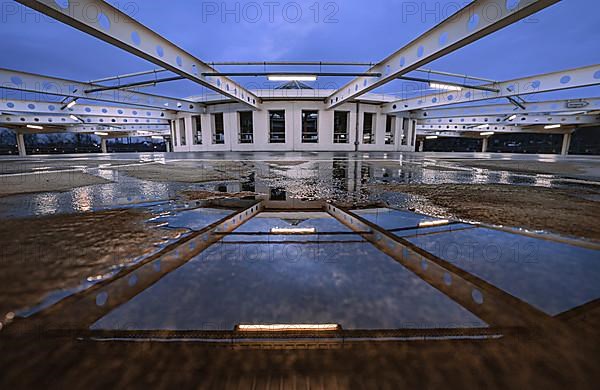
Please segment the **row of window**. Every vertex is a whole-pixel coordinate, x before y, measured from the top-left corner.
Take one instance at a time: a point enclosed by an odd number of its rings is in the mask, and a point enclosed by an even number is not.
[[[319,143],[318,120],[319,111],[314,110],[302,110],[302,130],[301,139],[302,143]],[[414,139],[410,139],[409,120],[405,118],[398,118],[389,114],[386,118],[385,139],[385,145],[391,145],[395,143],[396,130],[396,119],[402,120],[401,145],[414,145]],[[286,131],[285,110],[269,111],[269,143],[286,143]],[[338,144],[344,144],[349,142],[349,111],[334,111],[333,143]],[[253,111],[239,112],[239,131],[238,135],[240,144],[254,144]],[[362,144],[375,144],[375,125],[376,113],[364,113],[362,135]],[[216,113],[211,115],[212,127],[212,144],[225,144],[225,134],[223,113]],[[197,145],[202,145],[202,128],[200,116],[193,116],[192,121],[193,126],[192,133],[192,144]],[[179,140],[175,139],[175,145],[185,146],[187,144],[184,118],[179,120]]]

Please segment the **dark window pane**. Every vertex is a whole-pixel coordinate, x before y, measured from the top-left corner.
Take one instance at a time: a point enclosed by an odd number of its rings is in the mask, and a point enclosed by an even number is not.
[[[185,119],[181,118],[183,119],[179,119],[179,124],[180,140],[180,144],[181,146],[185,146],[186,144],[186,134],[185,123]]]
[[[374,127],[374,113],[364,113],[363,130],[363,144],[373,144],[375,140]]]
[[[278,110],[269,112],[270,122],[270,133],[269,135],[270,143],[285,143],[285,136],[286,138],[285,129],[286,125],[285,120],[285,110]]]
[[[201,116],[194,116],[193,118],[192,116],[193,127],[192,132],[193,130],[193,137],[192,141],[194,145],[202,145],[202,133],[201,120]]]
[[[302,143],[318,143],[319,139],[318,134],[318,111],[302,111]]]
[[[222,113],[213,114],[214,127],[213,130],[213,144],[223,144],[225,143],[224,134],[225,136],[224,128],[224,124],[223,113]]]
[[[386,120],[386,129],[385,140],[385,144],[388,145],[394,144],[395,140],[396,117],[392,115],[387,115]]]
[[[239,142],[242,144],[253,144],[253,114],[251,110],[247,112],[240,112],[239,115],[240,125]]]
[[[348,130],[348,120],[349,114],[348,112],[336,111],[334,114],[334,143],[349,143]]]

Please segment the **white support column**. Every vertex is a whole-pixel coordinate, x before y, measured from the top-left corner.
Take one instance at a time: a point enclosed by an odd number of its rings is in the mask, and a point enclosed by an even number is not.
[[[24,135],[23,133],[18,133],[17,131],[16,136],[17,144],[19,155],[20,156],[27,156],[25,144]]]
[[[562,146],[561,155],[565,156],[569,154],[569,151],[572,137],[572,133],[570,132],[566,133],[564,133],[563,137],[563,141]]]
[[[165,137],[166,153],[171,153],[171,140],[166,138]]]
[[[482,139],[482,153],[486,153],[488,149],[489,139],[490,138],[486,137]]]
[[[102,138],[101,141],[101,149],[102,153],[108,153],[107,144],[107,140],[106,138]]]

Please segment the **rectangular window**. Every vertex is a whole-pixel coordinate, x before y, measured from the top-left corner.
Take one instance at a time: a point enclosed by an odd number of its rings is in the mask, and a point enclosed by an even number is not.
[[[179,124],[180,140],[180,144],[181,146],[185,146],[186,144],[186,136],[185,119],[181,118],[180,120],[179,118]]]
[[[387,115],[386,120],[386,126],[385,143],[386,145],[390,145],[394,144],[395,140],[395,138],[396,116],[392,115]]]
[[[375,141],[374,117],[374,113],[364,113],[363,130],[363,144],[373,144]]]
[[[319,139],[318,134],[318,111],[302,111],[302,143],[318,143]]]
[[[349,143],[348,130],[348,122],[349,112],[339,111],[334,111],[334,138],[333,143]]]
[[[192,119],[193,127],[192,132],[193,130],[192,137],[193,137],[192,141],[194,145],[202,145],[202,131],[201,120],[201,116],[193,116]]]
[[[269,135],[270,143],[285,143],[286,134],[285,133],[286,128],[285,115],[285,110],[278,110],[276,111],[269,111],[270,125],[270,133]]]
[[[225,140],[224,123],[223,113],[217,113],[213,115],[213,144],[225,144]]]
[[[247,112],[239,112],[240,129],[239,136],[239,144],[253,144],[253,114],[252,110]]]
[[[402,118],[402,134],[401,145],[408,145],[409,139],[409,120],[406,118]]]

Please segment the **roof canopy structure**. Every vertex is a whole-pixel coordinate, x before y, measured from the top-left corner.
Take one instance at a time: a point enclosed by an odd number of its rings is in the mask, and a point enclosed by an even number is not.
[[[451,16],[378,63],[334,63],[305,61],[270,63],[233,62],[211,63],[197,58],[103,0],[16,0],[22,4],[150,62],[159,67],[152,70],[87,82],[68,80],[0,68],[0,85],[4,98],[0,105],[0,124],[18,132],[53,131],[110,131],[111,135],[143,131],[156,135],[169,135],[169,122],[179,113],[204,113],[207,106],[228,102],[238,103],[251,110],[261,111],[263,101],[281,99],[322,100],[325,110],[333,109],[347,102],[364,101],[380,104],[385,114],[409,117],[417,120],[419,134],[458,135],[475,134],[486,125],[494,126],[494,131],[552,131],[562,124],[571,128],[599,124],[600,98],[562,100],[528,103],[527,95],[600,85],[600,64],[503,81],[424,69],[429,63],[555,4],[561,0],[475,0]],[[312,74],[298,71],[270,73],[219,72],[214,66],[265,65],[271,64],[289,67],[310,65],[369,66],[366,71],[349,73],[316,72]],[[173,98],[140,92],[135,89],[178,80],[189,80],[216,93],[192,98]],[[370,92],[396,79],[408,80],[426,87],[415,96],[402,98]],[[293,79],[274,90],[247,89],[229,77],[255,76],[259,75]],[[302,81],[311,81],[322,75],[332,77],[356,77],[340,89],[313,89]],[[131,77],[148,76],[147,81],[127,82]],[[98,10],[92,19],[86,11],[91,8]]]

